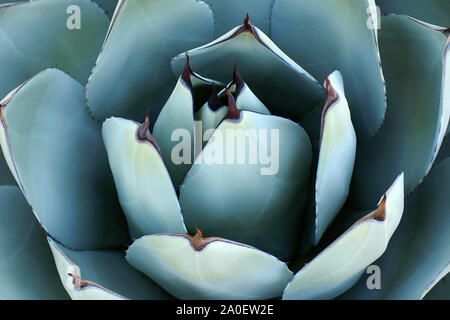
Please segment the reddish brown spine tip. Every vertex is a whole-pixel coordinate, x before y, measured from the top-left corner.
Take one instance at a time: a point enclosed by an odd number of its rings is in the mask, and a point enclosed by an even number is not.
[[[247,17],[245,17],[243,25],[244,25],[244,28],[250,28],[251,26],[251,25],[249,21],[249,15],[247,11],[246,16]]]
[[[149,134],[150,136],[149,126],[150,128],[149,112],[149,108],[148,110],[147,108],[144,122],[140,125],[138,132],[138,138],[141,140],[147,140],[148,136]]]
[[[188,87],[192,89],[192,85],[190,77],[192,73],[192,71],[190,65],[190,60],[188,55],[186,52],[186,62],[184,68],[182,72],[181,77]]]
[[[203,250],[207,245],[215,241],[227,241],[225,240],[217,237],[213,237],[203,238],[203,235],[200,229],[196,226],[195,225],[196,231],[196,232],[195,236],[187,235],[182,235],[189,240],[194,250],[199,251]]]
[[[338,99],[338,95],[337,93],[331,84],[328,75],[325,80],[325,88],[327,91],[327,99],[325,105],[325,109],[329,107],[332,104]]]
[[[149,108],[148,110],[147,108],[144,122],[139,126],[138,133],[138,139],[142,141],[147,141],[149,142],[157,149],[161,156],[162,156],[161,150],[156,140],[152,135],[149,129],[150,125],[149,112]]]
[[[324,86],[327,91],[327,99],[326,99],[324,107],[322,111],[321,120],[321,122],[320,141],[322,140],[322,136],[325,123],[325,116],[327,112],[333,104],[337,101],[339,97],[338,94],[332,86],[328,76],[325,78],[325,82]]]
[[[237,67],[237,61],[235,64],[233,76],[233,82],[234,82],[236,86],[235,97],[238,97],[244,85],[244,81],[240,74],[239,73]]]
[[[222,103],[220,101],[218,97],[216,88],[214,83],[213,82],[211,89],[211,95],[208,101],[208,104],[211,110],[215,111],[222,107]]]
[[[240,117],[240,111],[237,109],[235,100],[233,96],[230,92],[226,86],[225,89],[228,99],[228,111],[226,116],[225,119],[239,119]]]
[[[203,236],[201,230],[197,227],[199,226],[195,226],[196,232],[195,236],[193,237],[202,238]]]

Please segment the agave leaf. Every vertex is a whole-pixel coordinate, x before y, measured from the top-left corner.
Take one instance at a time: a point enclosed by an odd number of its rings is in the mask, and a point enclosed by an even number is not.
[[[199,229],[195,237],[183,234],[159,234],[142,237],[134,242],[127,251],[126,259],[133,266],[153,279],[174,296],[180,299],[266,299],[278,297],[292,276],[285,263],[266,253],[249,246],[219,238],[203,238]]]
[[[4,97],[9,92],[41,70],[52,67],[56,67],[64,71],[81,83],[85,82],[94,63],[107,30],[109,21],[103,10],[89,0],[39,0],[41,1],[22,2],[0,7],[0,45],[2,49],[0,53],[0,64],[2,68],[2,76],[0,80],[0,98]],[[81,16],[81,29],[68,29],[66,22],[70,15],[65,10],[72,5],[76,5],[80,8]]]
[[[118,0],[94,0],[100,7],[104,9],[110,19],[111,19],[113,15],[118,2]]]
[[[322,101],[324,97],[324,91],[313,77],[281,51],[261,30],[249,23],[248,16],[242,25],[238,26],[212,42],[187,52],[193,69],[206,76],[226,83],[230,76],[233,66],[237,63],[240,72],[248,84],[265,105],[274,113],[281,114],[295,118],[299,118],[316,103]],[[172,69],[176,75],[180,72],[185,62],[185,54],[181,54],[172,59]]]
[[[1,283],[0,290],[0,299],[67,299],[67,295],[59,282],[50,251],[47,245],[43,231],[34,217],[19,188],[11,186],[0,186],[0,193],[0,279]]]
[[[227,96],[226,90],[227,88],[231,94],[232,93],[235,100],[236,108],[240,110],[252,111],[258,113],[270,115],[270,111],[265,106],[255,95],[244,81],[238,72],[235,65],[234,77],[233,75],[234,80],[228,84],[226,89],[225,88],[218,94],[215,89],[212,92],[209,100],[196,112],[195,117],[196,121],[201,121],[203,146],[207,143],[212,134],[222,120],[226,117],[228,110],[222,102]]]
[[[226,116],[228,111],[227,107],[223,105],[219,102],[213,102],[210,100],[201,107],[199,111],[195,115],[196,121],[201,121],[202,127],[202,139],[203,141],[202,146],[206,145],[207,142],[212,134],[211,132],[216,129],[219,124]]]
[[[271,114],[267,108],[261,101],[253,92],[242,78],[237,69],[237,65],[235,65],[233,76],[233,81],[228,84],[227,87],[233,94],[235,101],[237,109],[242,110],[251,111],[263,114]],[[226,95],[225,88],[218,94],[219,98],[223,99]]]
[[[426,300],[449,300],[450,298],[450,289],[449,285],[450,277],[446,276],[442,278],[437,283],[431,290],[427,292],[424,298]]]
[[[387,191],[380,201],[376,210],[359,220],[349,229],[297,273],[284,291],[283,299],[289,300],[298,299],[331,299],[343,293],[355,283],[365,268],[383,254],[387,247],[389,242],[401,219],[403,211],[404,187],[404,177],[402,173]]]
[[[104,147],[102,142],[99,124],[90,118],[85,107],[82,86],[63,72],[56,69],[46,69],[20,86],[0,102],[1,130],[0,139],[3,152],[9,163],[10,168],[39,221],[50,235],[67,246],[73,248],[95,248],[125,244],[128,238],[123,216],[117,198]]]
[[[381,124],[383,120],[386,107],[384,83],[377,46],[376,32],[368,28],[369,17],[367,13],[368,7],[366,1],[338,0],[311,1],[307,0],[278,0],[274,2],[271,21],[272,39],[294,60],[303,66],[317,79],[324,79],[333,69],[339,69],[342,74],[347,90],[346,94],[354,121],[355,127],[359,141],[365,141],[372,136]]]
[[[387,16],[382,19],[383,27],[380,31],[380,46],[387,83],[389,108],[385,120],[376,137],[358,150],[350,194],[350,203],[355,208],[366,209],[386,187],[399,171],[405,171],[405,191],[408,193],[418,185],[430,169],[444,137],[450,113],[450,65],[449,44],[444,34],[405,16]]]
[[[162,109],[155,123],[153,130],[153,134],[161,149],[162,156],[165,160],[167,168],[174,184],[177,188],[181,184],[202,144],[198,145],[197,133],[194,123],[194,103],[195,97],[194,88],[194,84],[204,84],[209,81],[192,72],[189,65],[189,61],[187,61],[183,73],[179,78],[172,93]],[[173,154],[176,150],[176,146],[180,143],[178,139],[189,139],[189,147],[184,151],[189,153],[183,154],[183,158],[187,158],[181,164],[173,160]]]
[[[321,141],[315,187],[315,213],[316,217],[315,226],[315,238],[314,243],[317,244],[326,229],[343,206],[348,194],[354,164],[356,148],[356,137],[354,128],[352,122],[350,112],[344,91],[344,85],[340,72],[336,71],[328,77],[325,85],[328,91],[328,99],[323,111]]]
[[[437,164],[443,160],[450,157],[450,137],[448,134],[444,139],[440,148],[439,151],[438,155],[436,159],[435,164]]]
[[[162,300],[171,299],[170,295],[168,294],[153,281],[130,266],[125,259],[125,252],[118,250],[105,250],[77,251],[71,250],[57,243],[49,237],[47,239],[52,252],[61,281],[69,296],[74,300],[108,300],[141,299]]]
[[[148,131],[149,118],[141,126],[133,121],[117,118],[109,118],[104,122],[102,131],[110,165],[118,193],[119,200],[127,218],[130,235],[135,239],[144,235],[162,232],[186,233],[179,203],[168,172],[161,157],[158,145]]]
[[[192,0],[174,0],[169,2],[165,0],[121,0],[115,12],[101,52],[87,84],[86,93],[89,108],[95,117],[102,120],[112,115],[137,119],[141,117],[143,110],[150,107],[153,120],[161,109],[163,102],[170,94],[170,89],[175,82],[169,67],[170,58],[178,53],[211,40],[213,32],[213,21],[212,12],[204,2]]]
[[[383,256],[373,264],[380,266],[381,274],[381,290],[368,290],[364,278],[348,292],[341,297],[344,299],[420,299],[435,282],[441,276],[447,272],[450,255],[450,247],[448,243],[448,231],[450,227],[450,217],[448,213],[450,209],[448,198],[450,191],[450,159],[448,158],[434,167],[418,188],[406,198],[405,203],[404,218]]]
[[[446,27],[450,27],[450,2],[446,0],[430,0],[426,1],[420,0],[376,0],[376,4],[380,7],[383,13],[405,14],[427,22],[436,25]]]
[[[242,18],[248,13],[255,25],[265,33],[270,36],[270,15],[274,0],[229,0],[225,1],[221,0],[204,0],[210,7],[213,12],[215,24],[214,29],[214,37],[217,38],[242,22]]]
[[[15,185],[15,181],[13,176],[10,171],[6,162],[3,156],[0,155],[0,185]],[[0,138],[1,140],[1,136],[0,134]]]
[[[306,197],[312,153],[308,136],[300,126],[289,120],[275,116],[259,114],[241,110],[239,119],[225,119],[214,132],[210,140],[195,161],[180,189],[180,202],[187,228],[193,233],[197,225],[208,235],[218,236],[249,244],[284,259],[292,255],[297,244],[299,221]]]

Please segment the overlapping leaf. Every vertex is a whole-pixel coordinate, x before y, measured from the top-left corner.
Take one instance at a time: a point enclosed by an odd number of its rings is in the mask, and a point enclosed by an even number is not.
[[[405,187],[407,194],[420,183],[431,167],[444,136],[450,111],[449,87],[450,59],[447,39],[444,34],[405,16],[387,16],[382,19],[383,27],[380,31],[380,48],[386,77],[389,107],[385,121],[375,138],[357,150],[355,167],[350,194],[351,205],[355,208],[368,209],[399,171],[405,171]]]
[[[89,117],[85,106],[82,86],[68,75],[57,69],[46,69],[26,82],[1,101],[1,121],[0,139],[3,152],[7,158],[12,172],[38,219],[46,231],[56,239],[71,248],[95,248],[122,245],[128,241],[124,217],[119,205],[101,136],[100,125]]]

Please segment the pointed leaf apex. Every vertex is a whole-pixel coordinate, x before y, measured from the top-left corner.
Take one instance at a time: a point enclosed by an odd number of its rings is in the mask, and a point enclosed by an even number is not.
[[[190,66],[190,61],[189,56],[186,51],[186,62],[183,70],[181,76],[182,79],[189,88],[192,89],[192,83],[190,77],[192,73],[192,70]]]
[[[225,89],[228,99],[228,111],[226,116],[225,119],[239,119],[240,117],[240,111],[237,109],[235,100],[233,96],[227,87],[225,87]]]
[[[246,16],[247,17],[245,17],[243,25],[244,25],[244,29],[245,27],[246,29],[251,27],[251,25],[249,21],[249,15],[247,11]]]
[[[214,82],[211,87],[211,93],[210,97],[208,101],[208,104],[211,110],[215,111],[219,109],[222,105],[218,97],[218,94]]]
[[[327,91],[327,98],[324,106],[322,112],[321,119],[321,123],[320,142],[322,139],[323,132],[324,126],[325,116],[327,112],[334,103],[338,100],[339,96],[338,94],[331,84],[330,79],[329,81],[329,76],[326,76],[325,81],[323,86]]]
[[[244,81],[242,77],[239,73],[237,67],[237,61],[235,64],[233,76],[233,82],[234,82],[236,86],[235,97],[239,97],[238,96],[244,85]]]
[[[201,237],[203,236],[201,230],[197,227],[199,226],[195,226],[196,230],[196,235],[195,233],[194,239],[195,237],[199,238],[203,238]]]
[[[149,108],[148,110],[147,108],[144,122],[139,126],[138,133],[138,139],[142,141],[147,141],[149,142],[157,149],[161,156],[162,156],[162,154],[159,146],[155,138],[151,134],[149,129],[150,125],[149,114]]]

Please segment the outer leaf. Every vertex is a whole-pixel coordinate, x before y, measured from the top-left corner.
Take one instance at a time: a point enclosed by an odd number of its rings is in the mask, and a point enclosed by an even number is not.
[[[0,99],[20,84],[45,68],[56,67],[65,71],[82,84],[86,81],[97,56],[108,27],[109,21],[103,10],[90,0],[41,0],[37,1],[16,3],[12,5],[0,7],[0,61],[2,75],[0,81]],[[71,14],[65,12],[70,5],[75,5],[80,8],[81,18],[81,29],[69,29],[66,23]]]
[[[110,118],[103,123],[103,138],[108,154],[109,161],[118,193],[121,205],[126,215],[131,236],[135,239],[145,235],[161,232],[167,232],[186,233],[179,203],[168,172],[161,157],[158,146],[147,130],[148,118],[143,126],[132,121],[119,118]]]
[[[129,298],[134,299],[155,299],[159,300],[170,299],[170,296],[153,281],[134,269],[127,263],[123,252],[115,250],[77,251],[70,250],[58,244],[49,237],[48,242],[52,251],[62,284],[72,299],[77,300],[120,300]]]
[[[1,154],[0,159],[0,185],[15,185],[15,181],[13,176],[10,171],[6,162],[3,156]]]
[[[359,283],[347,293],[342,296],[343,299],[420,299],[433,284],[444,274],[450,259],[450,248],[448,238],[448,231],[450,227],[450,204],[448,196],[450,192],[450,159],[446,159],[433,168],[423,182],[405,201],[404,219],[391,241],[388,249],[384,255],[374,263],[381,268],[381,290],[368,290],[364,278]]]
[[[10,168],[38,219],[48,233],[71,248],[93,248],[122,245],[128,241],[124,220],[116,195],[101,137],[99,124],[90,118],[85,107],[81,85],[64,73],[56,69],[47,69],[23,84],[0,102],[0,113],[2,126],[0,132],[2,149]]]
[[[50,251],[45,240],[43,231],[33,216],[30,209],[18,188],[2,186],[0,190],[0,279],[1,283],[0,290],[0,299],[66,299],[67,296],[57,277],[57,272],[52,259]]]
[[[229,0],[225,1],[221,0],[204,0],[210,7],[213,12],[215,24],[214,29],[214,37],[217,38],[226,32],[242,22],[242,18],[248,13],[255,25],[265,33],[270,36],[270,16],[274,0]]]
[[[323,110],[320,148],[317,172],[315,186],[315,244],[317,244],[326,229],[341,209],[347,197],[354,164],[356,148],[356,137],[351,118],[350,112],[344,91],[344,85],[340,72],[336,71],[327,78],[325,85],[328,91],[328,100]]]
[[[197,225],[208,235],[218,236],[249,244],[284,259],[291,256],[297,244],[299,220],[305,203],[312,153],[309,139],[303,129],[292,121],[274,116],[263,115],[247,111],[241,111],[239,119],[226,119],[218,127],[187,175],[180,190],[180,204],[182,208],[186,225],[192,233]],[[256,159],[249,154],[258,149],[258,154],[251,153]],[[267,150],[261,147],[267,143]],[[265,159],[270,154],[272,159]],[[234,153],[235,148],[240,153]]]
[[[402,173],[387,191],[380,201],[378,209],[358,221],[354,225],[299,271],[285,289],[283,299],[289,300],[296,299],[328,299],[333,298],[344,292],[356,282],[365,268],[383,254],[387,247],[390,239],[397,227],[403,214],[404,178]]]
[[[295,118],[299,118],[316,103],[321,102],[324,98],[324,91],[313,77],[285,54],[260,30],[245,20],[244,24],[235,28],[212,42],[187,52],[193,69],[205,76],[216,79],[226,83],[232,73],[233,67],[237,62],[239,71],[257,96],[271,112]],[[172,60],[172,69],[176,75],[180,72],[185,62],[185,54],[180,54]]]
[[[267,299],[279,296],[292,275],[285,263],[266,253],[245,245],[218,238],[196,240],[209,242],[206,246],[196,247],[195,238],[184,235],[169,234],[165,235],[156,235],[146,236],[134,242],[127,252],[126,258],[129,263],[146,274],[153,279],[174,296],[181,299]]]
[[[445,159],[450,157],[450,135],[447,135],[444,139],[435,162],[436,164],[440,162]]]
[[[445,27],[450,27],[450,15],[448,14],[450,11],[450,3],[446,0],[431,0],[427,1],[419,0],[376,0],[377,5],[379,6],[384,13],[405,14],[433,24]]]
[[[113,15],[118,2],[118,0],[94,0],[99,6],[105,10],[109,18],[111,19]]]
[[[339,69],[342,73],[347,89],[346,95],[348,100],[359,141],[365,141],[372,136],[381,124],[383,120],[386,107],[384,83],[377,46],[376,32],[368,28],[369,17],[367,13],[368,7],[366,1],[342,0],[326,0],[320,1],[298,0],[278,0],[274,3],[271,22],[272,30],[272,39],[291,57],[298,63],[305,67],[316,79],[323,79],[335,69]]]
[[[140,118],[145,108],[151,107],[152,119],[158,114],[165,99],[169,96],[174,80],[169,68],[168,63],[171,57],[178,53],[211,40],[213,24],[212,14],[207,5],[200,1],[190,0],[174,0],[169,2],[165,0],[121,0],[115,12],[106,38],[103,47],[88,83],[86,95],[91,112],[97,119],[104,119],[112,115],[117,116]]]
[[[430,169],[439,149],[447,127],[450,110],[450,81],[449,77],[450,69],[448,49],[449,45],[442,33],[404,16],[387,16],[382,19],[383,27],[380,31],[380,46],[387,83],[389,108],[385,121],[376,137],[357,151],[355,168],[350,195],[350,200],[353,207],[366,209],[386,187],[399,171],[405,171],[405,191],[408,193],[418,185]],[[443,64],[443,51],[445,58]]]
[[[449,300],[450,298],[450,289],[449,285],[450,277],[446,276],[445,276],[427,293],[426,294],[424,298],[426,300]]]

